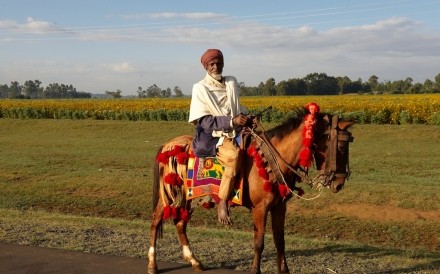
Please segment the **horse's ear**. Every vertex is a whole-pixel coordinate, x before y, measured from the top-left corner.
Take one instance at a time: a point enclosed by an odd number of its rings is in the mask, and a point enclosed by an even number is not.
[[[345,121],[340,121],[338,122],[338,126],[341,130],[345,130],[352,126],[354,124],[353,122]]]
[[[323,118],[323,119],[328,125],[330,122],[330,118],[328,114],[326,114]]]

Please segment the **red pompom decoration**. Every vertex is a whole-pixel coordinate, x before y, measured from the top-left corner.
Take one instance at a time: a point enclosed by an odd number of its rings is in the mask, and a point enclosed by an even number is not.
[[[278,190],[281,196],[282,197],[286,197],[288,193],[288,189],[286,185],[282,184],[278,184]]]
[[[263,187],[266,192],[272,192],[273,185],[272,182],[271,182],[267,180],[265,180],[264,183]]]
[[[164,209],[163,218],[165,220],[170,218],[171,216],[171,207],[168,205],[166,205]]]
[[[186,165],[188,161],[189,157],[189,154],[185,152],[182,152],[178,153],[176,157],[177,161],[177,163],[181,164],[182,165]]]
[[[261,178],[266,179],[268,178],[268,175],[266,169],[262,167],[263,168],[260,168],[258,169],[258,173]]]
[[[159,163],[166,164],[164,165],[168,164],[169,158],[168,153],[166,152],[163,152],[159,153],[156,157],[156,159]]]
[[[247,152],[249,156],[254,157],[255,155],[256,153],[257,155],[257,151],[255,147],[256,146],[250,146],[247,150]]]
[[[172,173],[168,173],[164,178],[164,182],[171,185],[181,186],[183,184],[183,180],[175,173],[171,172]]]

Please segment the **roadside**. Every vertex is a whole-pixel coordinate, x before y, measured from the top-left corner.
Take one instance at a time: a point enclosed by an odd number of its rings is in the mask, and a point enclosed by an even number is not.
[[[55,273],[60,274],[126,274],[128,273],[133,274],[140,273],[145,274],[147,271],[147,259],[132,258],[116,256],[94,254],[88,253],[68,251],[59,249],[27,246],[12,244],[8,244],[0,243],[0,273],[17,274],[22,274],[26,273],[39,274]],[[158,262],[160,273],[176,274],[195,273],[189,265],[183,264],[163,262]],[[234,273],[245,273],[224,269],[208,269],[203,273],[217,273],[221,274]]]

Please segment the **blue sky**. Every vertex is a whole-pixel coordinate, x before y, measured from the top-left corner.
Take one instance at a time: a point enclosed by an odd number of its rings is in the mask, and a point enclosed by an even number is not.
[[[208,48],[220,48],[225,56],[224,74],[237,76],[238,81],[252,87],[273,77],[277,82],[291,78],[301,78],[310,73],[321,72],[331,76],[347,76],[354,80],[360,78],[365,82],[373,74],[379,77],[379,81],[392,81],[411,77],[416,82],[424,82],[427,78],[432,80],[440,71],[440,0],[423,0],[413,1],[397,0],[371,1],[349,0],[319,1],[241,0],[211,1],[180,0],[168,1],[110,1],[88,0],[65,1],[61,0],[0,0],[0,84],[8,84],[12,81],[41,80],[43,86],[53,83],[72,84],[79,91],[98,93],[120,89],[123,95],[135,95],[139,86],[145,89],[154,84],[162,88],[179,86],[185,94],[190,94],[192,85],[203,77],[205,73],[200,63],[200,56]]]

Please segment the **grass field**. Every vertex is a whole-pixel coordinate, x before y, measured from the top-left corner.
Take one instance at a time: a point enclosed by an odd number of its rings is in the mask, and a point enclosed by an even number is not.
[[[192,126],[184,122],[145,122],[81,120],[40,120],[0,119],[0,241],[49,246],[85,251],[144,257],[147,249],[148,220],[151,212],[151,169],[153,156],[158,146],[166,140],[181,134],[193,134]],[[341,273],[347,273],[349,268],[358,273],[368,273],[372,269],[394,273],[440,269],[440,165],[440,127],[428,125],[355,125],[352,129],[355,140],[351,146],[350,161],[352,176],[341,193],[335,194],[326,191],[314,201],[293,200],[289,202],[286,230],[287,249],[294,265],[325,261],[330,269],[339,269]],[[197,208],[191,222],[191,234],[197,254],[209,265],[244,269],[249,266],[252,253],[251,240],[251,217],[246,208],[233,208],[233,229],[227,230],[217,224],[215,211]],[[173,233],[165,233],[170,237],[162,240],[172,246],[161,245],[162,259],[179,260],[180,252]],[[221,250],[222,242],[228,240],[226,247],[239,246],[244,253],[237,255],[237,260],[218,257],[227,252]],[[274,253],[270,237],[266,245],[268,258],[264,263],[272,270]],[[204,243],[206,238],[212,239],[215,247],[207,247],[219,254],[214,259]],[[305,188],[307,198],[318,194]],[[302,264],[304,272],[313,273],[313,266],[308,269]]]

